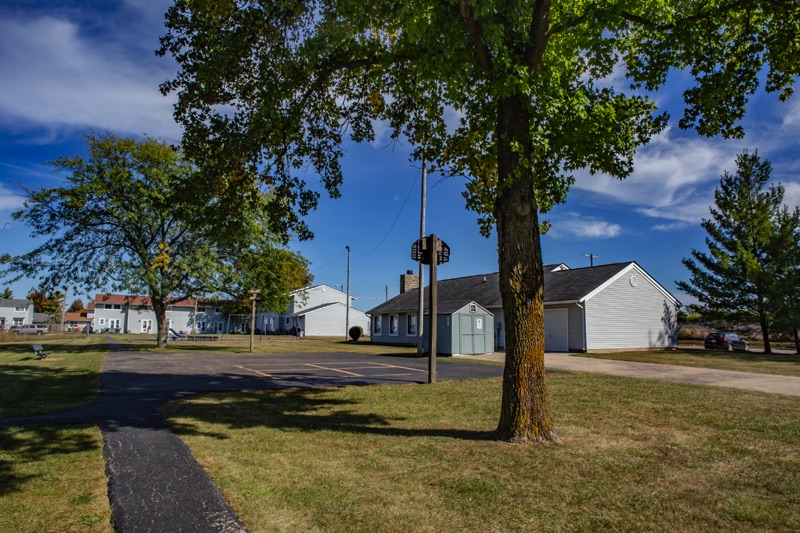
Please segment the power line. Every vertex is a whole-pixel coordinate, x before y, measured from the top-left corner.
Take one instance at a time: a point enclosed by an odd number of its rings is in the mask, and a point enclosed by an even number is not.
[[[384,242],[392,230],[395,226],[405,208],[410,197],[415,188],[416,183],[419,177],[419,174],[417,174],[401,207],[397,215],[389,228],[383,237],[380,241],[371,251],[366,254],[353,254],[357,257],[366,257],[377,251]]]

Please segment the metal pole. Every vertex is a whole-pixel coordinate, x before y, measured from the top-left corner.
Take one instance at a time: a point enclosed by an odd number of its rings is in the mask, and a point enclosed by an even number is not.
[[[424,320],[424,264],[420,262],[418,268],[418,282],[419,292],[417,322],[417,353],[418,357],[422,357],[424,353],[423,328]],[[423,154],[422,165],[421,205],[420,228],[420,239],[425,239],[426,202],[426,184],[427,176],[425,156]]]
[[[430,322],[429,343],[430,341],[429,354],[429,368],[428,383],[436,383],[436,377],[437,331],[438,303],[437,270],[439,243],[437,236],[433,233],[430,238],[430,311],[429,309]]]
[[[350,299],[350,247],[346,245],[347,255],[347,288],[346,293],[347,297],[346,308],[346,323],[345,340],[348,340],[349,334],[349,321]]]
[[[252,294],[251,299],[252,303],[251,312],[251,325],[250,329],[249,350],[251,354],[254,350],[254,333],[255,323],[256,305],[257,295],[261,292],[260,289],[254,288],[250,290]]]

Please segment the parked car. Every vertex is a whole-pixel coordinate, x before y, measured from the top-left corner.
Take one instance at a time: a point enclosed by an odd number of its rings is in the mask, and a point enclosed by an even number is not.
[[[716,333],[712,333],[707,336],[704,343],[705,349],[718,349],[730,351],[750,351],[750,347],[748,341],[742,338],[737,334],[729,332],[718,332]]]
[[[19,335],[44,335],[49,332],[49,325],[38,324],[36,325],[16,325],[11,327],[9,331],[14,334]]]

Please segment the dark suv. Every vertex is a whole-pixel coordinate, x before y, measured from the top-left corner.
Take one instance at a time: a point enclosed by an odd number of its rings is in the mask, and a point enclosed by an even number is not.
[[[705,349],[718,349],[730,351],[749,351],[750,347],[748,341],[741,338],[738,334],[727,332],[718,332],[716,333],[712,333],[707,336],[704,343]]]

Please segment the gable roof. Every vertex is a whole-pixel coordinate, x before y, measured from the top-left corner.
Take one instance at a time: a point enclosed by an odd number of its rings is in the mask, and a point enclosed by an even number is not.
[[[633,262],[624,262],[590,267],[571,269],[562,264],[544,266],[544,304],[574,302],[581,302],[634,266],[666,296],[673,300],[678,301]],[[488,310],[503,308],[499,285],[499,272],[437,281],[439,306],[444,302],[472,300]],[[413,312],[418,309],[419,289],[414,289],[399,295],[369,311],[370,315],[405,312]],[[425,287],[426,308],[429,295],[429,287]]]

